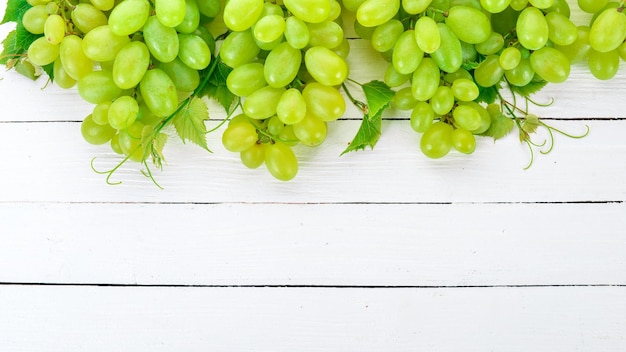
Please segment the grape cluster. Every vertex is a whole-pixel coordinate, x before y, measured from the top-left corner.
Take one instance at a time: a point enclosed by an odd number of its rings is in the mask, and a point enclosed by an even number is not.
[[[232,69],[227,78],[227,88],[242,100],[241,113],[230,120],[222,136],[222,143],[227,150],[239,153],[242,163],[249,168],[256,168],[264,164],[270,173],[279,180],[290,180],[298,173],[298,162],[292,147],[299,144],[311,147],[319,146],[326,139],[328,123],[344,115],[346,104],[339,89],[348,76],[349,70],[346,58],[350,49],[342,28],[341,5],[335,0],[284,0],[281,5],[275,1],[253,0],[229,0],[224,7],[223,20],[230,31],[220,47],[220,59]]]
[[[371,46],[389,62],[383,80],[391,88],[398,88],[394,101],[397,108],[411,111],[410,124],[415,131],[422,134],[420,148],[425,155],[432,158],[444,157],[452,149],[468,154],[475,151],[477,135],[491,135],[492,120],[507,112],[515,118],[515,107],[503,101],[498,104],[484,94],[499,96],[503,84],[515,90],[542,83],[562,83],[569,77],[571,62],[587,60],[591,72],[598,78],[609,79],[617,72],[620,56],[625,59],[626,17],[623,13],[623,3],[591,0],[578,0],[582,10],[596,13],[590,26],[578,26],[570,20],[570,7],[564,0],[344,0],[344,7],[356,13],[355,30],[360,36],[371,41]]]
[[[120,1],[108,0],[72,1],[62,0],[27,0],[32,7],[23,14],[22,23],[30,33],[41,36],[32,42],[27,51],[28,60],[37,66],[53,65],[54,83],[63,88],[75,87],[84,100],[94,105],[92,113],[83,120],[81,127],[82,135],[87,142],[94,144],[110,143],[112,150],[134,161],[144,162],[150,156],[146,143],[154,143],[154,132],[164,119],[175,113],[181,98],[190,94],[200,83],[199,71],[205,69],[212,60],[215,44],[213,36],[203,25],[218,14],[221,4],[219,0],[128,0]]]

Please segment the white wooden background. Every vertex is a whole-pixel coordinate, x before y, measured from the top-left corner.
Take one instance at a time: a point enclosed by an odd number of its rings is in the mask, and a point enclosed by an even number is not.
[[[80,135],[80,121],[92,109],[72,90],[64,91],[52,86],[42,90],[43,80],[31,82],[13,72],[0,72],[0,351],[608,351],[626,351],[626,98],[626,67],[616,79],[599,83],[581,66],[575,66],[567,83],[547,87],[537,100],[556,99],[553,107],[532,109],[555,126],[577,134],[590,127],[589,136],[578,141],[557,135],[552,154],[538,155],[531,169],[524,171],[529,151],[513,135],[495,143],[481,138],[476,154],[467,157],[454,153],[442,160],[427,160],[418,150],[419,136],[411,131],[405,113],[389,112],[384,122],[384,134],[375,149],[338,157],[358,128],[358,113],[352,108],[344,119],[331,124],[328,139],[321,149],[298,148],[302,167],[297,178],[288,184],[273,180],[265,170],[246,170],[235,155],[221,148],[219,132],[208,137],[212,155],[172,139],[165,152],[169,164],[155,176],[165,190],[158,189],[132,165],[124,166],[114,178],[124,183],[112,187],[89,167],[93,156],[101,169],[113,166],[120,159],[105,148],[87,145]],[[352,40],[352,76],[361,82],[381,77],[382,65],[362,41]],[[212,104],[213,127],[224,115]],[[574,17],[579,24],[588,17],[575,10]],[[2,38],[12,26],[2,25]]]

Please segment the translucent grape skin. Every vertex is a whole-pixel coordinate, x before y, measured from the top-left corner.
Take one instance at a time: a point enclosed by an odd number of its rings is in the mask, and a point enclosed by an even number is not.
[[[316,81],[329,86],[334,86],[342,84],[348,76],[348,66],[345,60],[330,49],[319,46],[309,48],[306,52],[304,59],[307,70]]]
[[[534,7],[526,7],[520,14],[516,24],[516,28],[519,41],[524,47],[530,50],[538,50],[545,46],[549,38],[549,27],[543,13],[538,9]]]
[[[265,164],[269,172],[277,179],[283,181],[288,181],[294,178],[298,171],[298,161],[291,147],[279,141],[274,141],[276,142],[267,145],[264,152]]]
[[[481,43],[488,39],[491,32],[491,24],[489,18],[480,10],[474,7],[458,5],[459,6],[452,6],[449,10],[445,22],[454,33],[458,39],[471,44],[476,44]]]
[[[441,121],[439,121],[432,124],[423,134],[420,141],[420,148],[423,154],[430,158],[435,159],[441,158],[448,154],[452,147],[452,142],[451,137],[453,130],[453,126]]]
[[[222,135],[222,143],[227,150],[233,152],[242,152],[256,144],[258,139],[257,129],[250,123],[246,121],[230,123]]]
[[[91,144],[98,145],[104,144],[110,141],[115,134],[116,130],[108,125],[101,125],[94,122],[91,114],[85,118],[81,124],[81,133],[83,137],[87,142]]]

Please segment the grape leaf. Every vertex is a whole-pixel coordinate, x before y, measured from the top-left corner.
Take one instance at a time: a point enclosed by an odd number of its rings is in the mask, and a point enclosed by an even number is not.
[[[511,89],[514,93],[517,93],[525,97],[528,97],[533,94],[539,91],[544,87],[546,86],[548,82],[544,80],[534,80],[524,86],[518,86],[510,85]]]
[[[538,116],[533,114],[529,114],[524,117],[524,118],[520,125],[521,128],[526,135],[530,134],[535,132],[539,126],[540,125]],[[523,140],[526,138],[522,139]]]
[[[368,115],[374,117],[378,114],[380,110],[388,108],[395,95],[395,91],[394,91],[388,86],[383,82],[374,80],[363,85],[362,88],[365,95],[368,107]]]
[[[35,68],[29,61],[23,60],[17,62],[14,67],[16,71],[17,72],[26,77],[31,79],[32,80],[36,80],[39,76]]]
[[[499,85],[495,85],[490,87],[483,87],[479,85],[477,85],[479,89],[479,95],[477,99],[474,101],[478,103],[483,102],[489,104],[494,103],[498,95],[498,90],[500,89]]]
[[[509,134],[514,127],[514,123],[513,119],[508,117],[505,114],[501,113],[496,116],[492,118],[491,124],[488,130],[480,135],[487,136],[491,136],[496,140],[501,138]]]
[[[209,151],[206,139],[207,130],[204,121],[209,120],[208,108],[205,101],[198,97],[193,97],[189,101],[176,115],[173,119],[173,123],[180,138],[183,142],[189,141]]]
[[[160,132],[155,135],[150,133],[151,139],[147,142],[151,157],[154,164],[157,168],[162,169],[162,165],[165,160],[163,153],[164,148],[168,139],[167,134]]]
[[[217,65],[216,69],[213,72],[207,83],[198,94],[199,97],[205,96],[214,99],[220,103],[227,113],[230,113],[235,99],[235,94],[231,93],[226,84],[226,80],[229,74],[233,69],[220,61]]]
[[[25,11],[32,7],[26,0],[8,0],[7,3],[4,16],[2,21],[0,24],[11,22],[21,22],[21,19]]]

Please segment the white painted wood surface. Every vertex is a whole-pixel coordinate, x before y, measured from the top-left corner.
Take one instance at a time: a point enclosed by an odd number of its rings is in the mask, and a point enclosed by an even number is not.
[[[536,99],[543,102],[555,97],[552,107],[532,109],[553,125],[576,134],[590,128],[587,138],[576,140],[557,135],[555,148],[548,156],[537,153],[534,165],[527,171],[528,151],[513,135],[496,143],[480,139],[477,152],[469,157],[453,154],[443,160],[428,160],[418,151],[419,136],[410,130],[405,113],[391,112],[385,116],[384,133],[375,150],[339,156],[359,126],[358,113],[352,108],[346,118],[331,124],[328,139],[321,149],[298,148],[302,167],[296,179],[288,184],[273,180],[265,170],[246,170],[235,155],[222,150],[218,133],[208,136],[213,155],[172,139],[166,150],[167,166],[155,175],[165,190],[156,189],[133,164],[125,166],[112,178],[124,183],[112,187],[89,167],[94,156],[96,168],[112,167],[120,159],[103,147],[90,146],[80,138],[80,121],[92,108],[78,98],[77,93],[29,81],[12,72],[0,72],[0,338],[0,351],[523,351],[626,351],[626,142],[625,64],[621,74],[611,81],[597,82],[580,66],[574,67],[568,83],[548,86]],[[352,44],[353,76],[361,82],[380,77],[382,65],[360,40]],[[211,104],[212,127],[223,117],[216,104]],[[586,15],[574,11],[574,18],[580,23]],[[2,37],[11,27],[4,24],[0,29]]]

